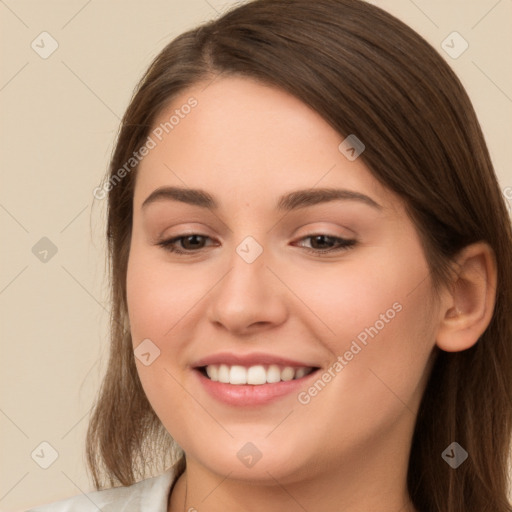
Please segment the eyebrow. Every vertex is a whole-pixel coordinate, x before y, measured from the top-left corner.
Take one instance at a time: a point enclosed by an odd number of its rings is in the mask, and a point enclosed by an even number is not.
[[[344,189],[322,188],[298,190],[286,194],[280,197],[275,208],[279,211],[289,211],[298,209],[336,200],[348,200],[361,202],[381,211],[383,207],[369,196],[353,191]],[[191,205],[214,210],[219,210],[219,204],[212,195],[201,189],[197,189],[178,187],[160,187],[153,191],[143,202],[141,208],[145,208],[150,204],[158,201],[165,200],[177,201]]]

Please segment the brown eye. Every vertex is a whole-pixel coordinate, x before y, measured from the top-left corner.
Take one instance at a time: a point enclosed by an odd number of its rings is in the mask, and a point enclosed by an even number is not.
[[[161,241],[156,244],[162,247],[170,252],[181,254],[186,254],[195,252],[199,249],[204,248],[204,242],[211,237],[199,234],[187,234],[189,235],[184,235],[170,239]],[[181,248],[175,246],[178,242],[180,244]]]
[[[347,249],[355,245],[357,241],[353,239],[346,239],[339,237],[331,236],[323,234],[313,234],[300,239],[303,240],[311,239],[311,247],[303,247],[309,252],[318,254],[339,252]]]

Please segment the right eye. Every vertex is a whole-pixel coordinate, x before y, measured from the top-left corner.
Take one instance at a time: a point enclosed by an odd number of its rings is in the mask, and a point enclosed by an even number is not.
[[[207,236],[199,234],[187,234],[160,241],[156,244],[162,247],[167,251],[178,254],[191,254],[204,247],[204,241],[211,238]],[[182,248],[181,249],[175,246],[179,242]]]

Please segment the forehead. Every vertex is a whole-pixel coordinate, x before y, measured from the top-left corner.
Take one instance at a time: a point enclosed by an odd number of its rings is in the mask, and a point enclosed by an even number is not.
[[[379,197],[379,203],[391,205],[399,199],[376,180],[360,158],[350,162],[338,147],[344,138],[317,113],[297,98],[275,87],[268,86],[244,77],[224,77],[196,84],[176,97],[157,115],[150,135],[156,144],[143,159],[138,169],[135,201],[140,204],[156,187],[167,185],[207,189],[214,192],[221,200],[246,197],[258,201],[275,202],[274,198],[295,189],[319,187],[340,187]]]

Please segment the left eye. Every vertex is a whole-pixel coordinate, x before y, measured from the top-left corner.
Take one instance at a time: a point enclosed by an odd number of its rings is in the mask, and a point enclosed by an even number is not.
[[[302,240],[310,239],[312,241],[312,245],[319,245],[324,247],[318,248],[312,247],[310,248],[306,247],[308,252],[321,253],[330,253],[345,250],[355,245],[357,240],[351,239],[346,239],[339,237],[331,236],[323,234],[315,234],[304,237]],[[326,243],[328,245],[332,244],[337,245],[334,247],[325,247]]]
[[[339,237],[331,236],[323,234],[314,234],[302,238],[300,241],[310,239],[312,247],[307,247],[301,246],[309,252],[320,254],[336,252],[346,250],[354,245],[358,242],[353,239],[346,239]],[[196,234],[189,234],[176,237],[158,242],[157,244],[172,253],[181,254],[190,254],[195,252],[199,249],[203,249],[205,240],[212,239],[206,235]],[[175,246],[178,242],[182,248]],[[320,248],[314,248],[315,245],[320,245]],[[335,247],[331,247],[334,243]]]

